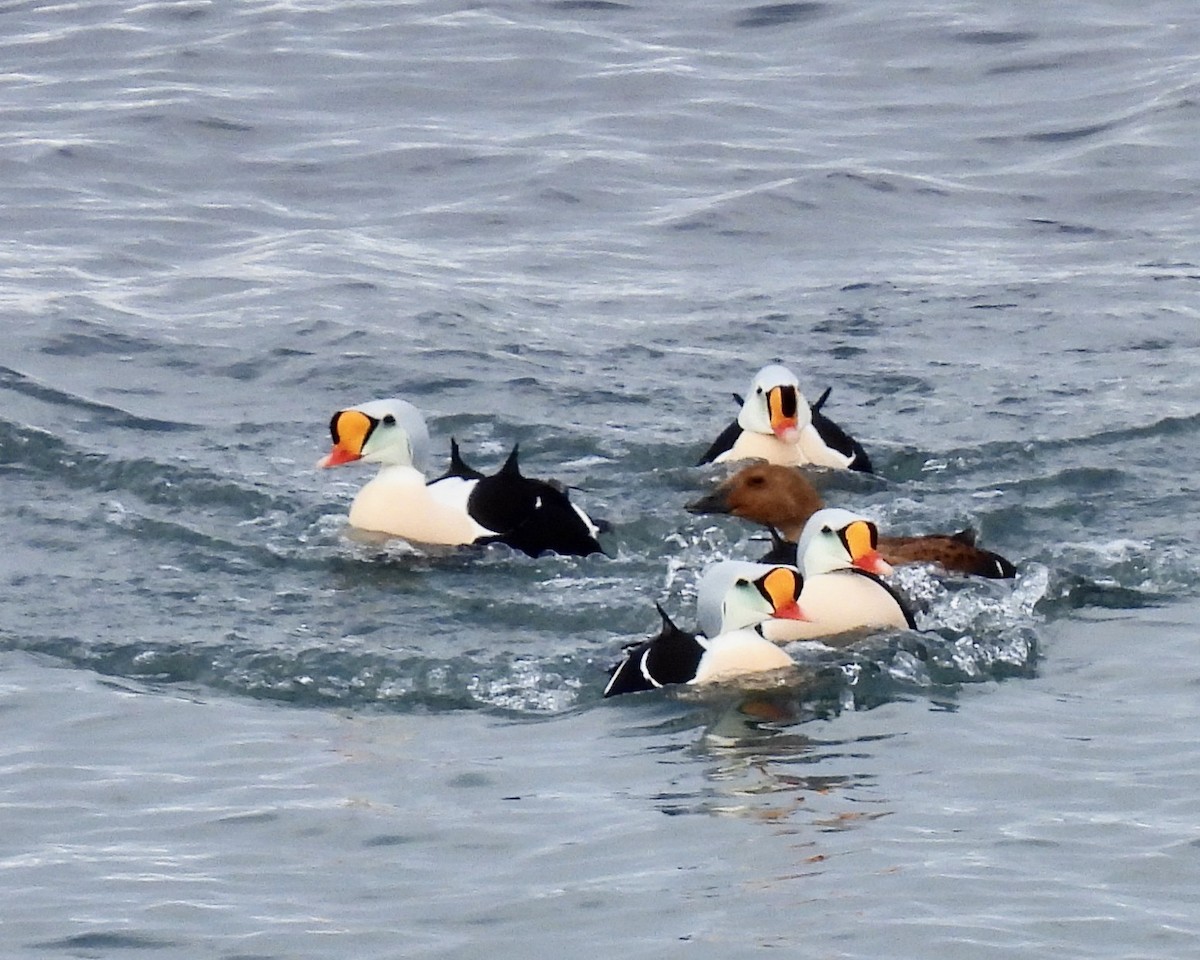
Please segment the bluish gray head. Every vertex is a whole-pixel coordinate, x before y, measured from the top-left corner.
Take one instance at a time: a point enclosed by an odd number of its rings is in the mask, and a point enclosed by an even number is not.
[[[891,568],[877,552],[878,536],[876,525],[864,516],[842,508],[825,508],[814,513],[806,523],[797,545],[797,562],[804,577],[811,577],[841,569],[855,567],[876,574],[891,573]]]
[[[698,584],[697,620],[700,630],[710,638],[759,623],[772,617],[799,618],[795,601],[800,589],[799,573],[790,566],[753,563],[744,561],[727,560],[718,562],[707,569]]]
[[[424,418],[414,405],[402,399],[392,398],[372,401],[339,411],[333,415],[330,425],[334,448],[318,465],[333,466],[358,460],[389,466],[412,466],[424,474],[429,465],[430,439]]]

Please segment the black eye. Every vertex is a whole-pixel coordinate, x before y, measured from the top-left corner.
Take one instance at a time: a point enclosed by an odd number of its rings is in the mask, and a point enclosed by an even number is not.
[[[391,414],[386,414],[382,419],[382,423],[389,426],[395,424],[396,420],[395,416]]]
[[[756,392],[760,395],[764,393],[764,388],[760,386],[756,388]]]
[[[750,585],[749,581],[740,577],[735,583],[735,587],[745,587]]]
[[[833,532],[832,528],[827,525],[822,527],[821,531],[822,533],[829,534]]]

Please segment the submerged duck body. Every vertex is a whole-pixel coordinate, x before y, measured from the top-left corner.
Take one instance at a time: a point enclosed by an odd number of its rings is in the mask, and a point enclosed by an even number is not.
[[[1017,570],[1014,564],[1003,556],[978,546],[975,532],[969,528],[950,534],[934,534],[906,537],[880,537],[880,552],[891,564],[933,563],[948,571],[994,579],[1010,579],[1016,576]]]
[[[813,465],[871,473],[872,469],[869,458],[861,445],[820,411],[831,392],[827,389],[815,404],[809,405],[800,390],[798,379],[783,365],[773,364],[765,367],[756,374],[744,399],[738,398],[742,405],[736,421],[723,431],[700,459],[699,464],[758,459],[786,466]]]
[[[794,568],[727,561],[710,568],[699,584],[698,618],[712,633],[711,637],[689,633],[678,628],[658,605],[662,625],[658,635],[629,647],[624,658],[613,669],[603,697],[655,689],[672,684],[705,684],[729,681],[790,667],[794,663],[784,651],[763,636],[761,626],[776,619],[789,620],[802,615],[795,601],[801,587],[798,573]]]
[[[797,546],[797,554],[803,585],[798,601],[805,612],[806,621],[786,624],[770,624],[765,631],[768,638],[779,643],[808,639],[822,639],[849,632],[873,629],[916,629],[915,621],[905,602],[879,575],[891,573],[891,567],[877,551],[878,534],[874,524],[864,517],[842,509],[826,508],[815,512],[806,525]]]
[[[810,516],[824,505],[821,496],[801,470],[770,464],[753,464],[742,469],[721,483],[709,494],[687,505],[690,512],[729,514],[770,527],[781,535],[782,540],[763,560],[767,562],[794,563],[796,542]],[[950,572],[994,578],[1010,578],[1016,575],[1016,566],[1000,555],[977,546],[973,531],[965,530],[952,534],[934,534],[906,537],[878,536],[878,551],[889,564],[933,563]]]
[[[352,527],[424,544],[449,545],[504,543],[534,557],[547,551],[578,556],[601,552],[595,524],[571,503],[566,493],[551,483],[521,476],[516,446],[501,470],[489,476],[466,465],[452,440],[450,471],[432,481],[425,480],[429,457],[429,435],[423,416],[410,402],[395,398],[374,401],[334,413],[330,426],[334,446],[318,466],[331,467],[360,460],[381,465],[379,473],[360,490],[352,503],[348,518]]]

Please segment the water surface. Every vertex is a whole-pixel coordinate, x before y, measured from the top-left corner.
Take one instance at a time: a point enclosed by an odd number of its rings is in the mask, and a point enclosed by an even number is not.
[[[14,957],[462,957],[586,949],[608,956],[739,956],[781,946],[798,956],[1173,958],[1195,951],[1195,788],[1196,440],[1200,432],[1195,17],[1177,0],[1120,8],[1091,2],[1001,12],[949,0],[911,9],[870,2],[656,8],[624,3],[11,4],[5,11],[0,193],[10,229],[0,251],[0,472],[4,476],[0,696],[10,720],[3,759],[5,943]],[[809,659],[800,682],[767,698],[662,694],[603,702],[605,672],[624,644],[656,628],[655,600],[688,623],[697,575],[712,559],[761,553],[758,530],[681,509],[720,474],[692,467],[761,364],[786,361],[870,451],[880,477],[820,477],[830,501],[856,506],[896,533],[971,528],[1021,569],[1011,584],[900,573],[922,628]],[[431,554],[348,539],[343,518],[365,470],[317,471],[334,409],[401,394],[425,410],[439,450],[455,435],[476,463],[494,467],[518,441],[529,473],[562,478],[590,511],[612,522],[608,557],[526,559],[503,551]]]

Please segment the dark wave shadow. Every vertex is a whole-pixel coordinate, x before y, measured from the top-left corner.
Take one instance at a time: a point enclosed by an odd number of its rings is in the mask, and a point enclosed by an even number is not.
[[[746,29],[770,28],[811,21],[825,15],[830,10],[830,5],[823,2],[795,2],[791,3],[766,4],[749,7],[735,22],[735,26]]]

